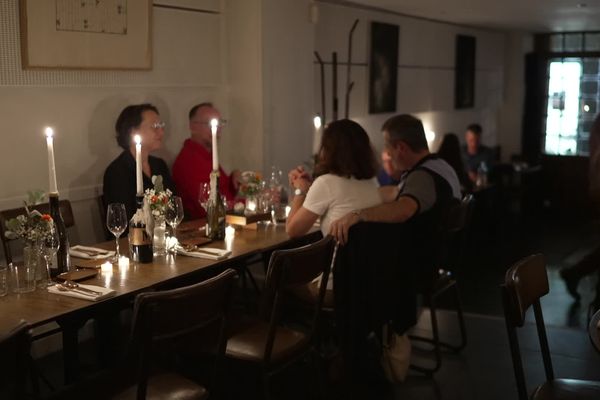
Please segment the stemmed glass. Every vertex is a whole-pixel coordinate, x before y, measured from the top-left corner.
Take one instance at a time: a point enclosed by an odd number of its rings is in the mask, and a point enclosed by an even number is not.
[[[199,191],[198,200],[202,208],[206,211],[207,211],[207,207],[210,195],[210,187],[209,183],[201,183]]]
[[[118,262],[120,256],[119,245],[119,238],[125,230],[128,224],[125,206],[121,203],[110,203],[108,207],[106,219],[106,224],[109,231],[115,236],[116,246],[116,250],[115,257],[113,262],[119,263]]]
[[[177,196],[172,196],[171,198],[165,214],[165,219],[167,223],[171,228],[172,232],[172,236],[176,241],[176,229],[179,224],[183,219],[184,215],[183,203],[181,197]]]
[[[52,223],[50,231],[47,236],[43,239],[43,243],[42,254],[46,264],[47,278],[47,286],[52,286],[54,283],[51,278],[50,267],[50,262],[54,257],[57,253],[60,247],[60,240],[58,231],[54,223]]]

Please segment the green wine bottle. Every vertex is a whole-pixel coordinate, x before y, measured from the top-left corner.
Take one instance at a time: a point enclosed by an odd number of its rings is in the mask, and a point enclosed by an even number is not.
[[[212,171],[210,175],[210,191],[207,214],[207,236],[213,240],[223,240],[225,237],[225,218],[226,210],[224,205],[223,198],[219,190],[219,170],[216,171]]]

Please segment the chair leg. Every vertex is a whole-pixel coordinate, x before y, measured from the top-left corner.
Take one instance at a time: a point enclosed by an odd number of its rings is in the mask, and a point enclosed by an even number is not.
[[[314,348],[310,353],[310,356],[315,374],[316,383],[318,387],[318,398],[323,399],[327,398],[326,397],[325,393],[324,376],[325,378],[323,366],[321,361],[320,356]]]
[[[466,326],[462,307],[462,303],[460,299],[460,292],[457,284],[455,284],[454,287],[455,302],[458,320],[461,338],[461,343],[457,346],[449,346],[451,345],[445,346],[450,348],[456,352],[460,352],[464,348],[466,347],[467,343],[467,337]]]
[[[262,373],[262,379],[264,396],[264,400],[270,400],[271,398],[270,382],[270,378],[268,372],[264,371]]]

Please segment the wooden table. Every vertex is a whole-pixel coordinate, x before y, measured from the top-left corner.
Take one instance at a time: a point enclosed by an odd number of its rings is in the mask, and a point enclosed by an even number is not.
[[[589,324],[588,329],[589,336],[592,343],[595,349],[600,352],[600,325],[599,327],[600,319],[600,309],[592,317]]]
[[[152,263],[146,264],[131,263],[128,267],[120,269],[116,264],[110,272],[99,272],[97,276],[82,283],[108,287],[116,291],[116,296],[98,302],[88,301],[66,296],[54,294],[38,289],[31,293],[13,294],[0,298],[0,334],[9,331],[23,319],[34,327],[57,321],[63,331],[63,351],[65,359],[65,379],[68,383],[77,377],[77,359],[78,331],[88,319],[104,315],[113,315],[120,309],[127,306],[138,293],[150,290],[156,290],[194,283],[215,275],[227,268],[239,265],[248,257],[281,248],[292,247],[316,240],[320,234],[315,227],[304,237],[297,239],[290,239],[283,224],[260,226],[257,230],[237,230],[234,239],[214,242],[206,246],[232,250],[232,255],[226,259],[217,261],[183,256],[170,256],[155,257]],[[101,243],[98,247],[114,250],[114,241]],[[123,238],[120,243],[121,251],[126,255],[128,250],[127,240]],[[75,265],[81,260],[73,259]]]

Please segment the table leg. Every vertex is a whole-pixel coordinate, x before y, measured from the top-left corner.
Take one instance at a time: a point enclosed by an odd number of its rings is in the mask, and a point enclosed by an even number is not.
[[[79,367],[79,354],[78,349],[79,329],[85,324],[85,320],[62,319],[57,321],[62,330],[63,354],[64,376],[65,385],[71,383],[78,379]]]

